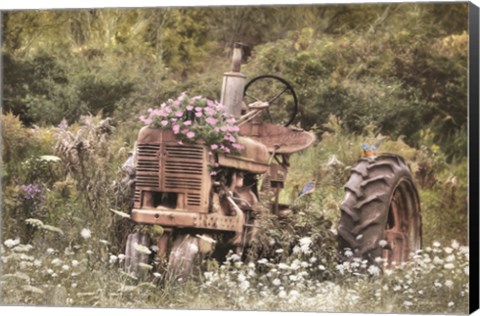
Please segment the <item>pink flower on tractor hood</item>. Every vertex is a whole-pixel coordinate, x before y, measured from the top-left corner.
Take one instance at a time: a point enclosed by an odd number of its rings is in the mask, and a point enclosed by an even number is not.
[[[185,135],[189,138],[193,138],[195,135],[196,134],[192,131],[190,131]]]
[[[172,128],[173,133],[174,131],[174,134],[178,134],[180,130],[180,125],[176,125],[178,124],[174,125]]]
[[[218,119],[212,118],[214,117],[210,117],[205,120],[208,124],[212,125],[216,125],[218,123]]]
[[[182,117],[183,115],[183,111],[176,111],[175,114],[176,117]]]

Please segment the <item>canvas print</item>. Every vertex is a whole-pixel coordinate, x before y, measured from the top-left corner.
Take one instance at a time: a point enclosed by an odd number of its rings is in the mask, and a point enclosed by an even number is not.
[[[2,11],[2,104],[1,305],[326,312],[459,314],[468,312],[469,272],[467,147],[468,141],[468,2],[449,3],[406,3],[78,9]]]

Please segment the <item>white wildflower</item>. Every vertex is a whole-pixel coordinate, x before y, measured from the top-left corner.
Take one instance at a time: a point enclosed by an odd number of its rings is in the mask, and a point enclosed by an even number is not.
[[[247,290],[250,286],[250,283],[249,282],[245,280],[246,281],[242,281],[239,285],[240,289],[243,291]]]
[[[446,287],[451,288],[452,288],[454,284],[453,281],[449,280],[446,280],[444,284]]]
[[[255,264],[253,262],[249,262],[247,266],[248,266],[249,269],[254,269],[255,268]]]
[[[454,302],[450,301],[447,306],[449,307],[453,307],[455,305]]]
[[[18,245],[12,249],[13,251],[18,252],[28,252],[33,249],[33,246],[29,244],[24,245],[20,244]]]
[[[42,266],[42,262],[41,261],[37,259],[38,260],[34,260],[33,265],[34,263],[34,266],[38,268]]]
[[[299,254],[301,252],[301,248],[300,247],[296,245],[292,250],[293,254]]]
[[[123,261],[125,259],[125,255],[124,254],[120,254],[116,257],[118,257],[119,261]]]
[[[425,250],[427,252],[431,252],[432,250],[432,248],[430,247],[426,247]]]
[[[77,283],[72,283],[71,287],[73,288],[77,288],[78,284],[77,286]]]
[[[393,287],[393,291],[396,292],[400,291],[402,288],[400,285],[396,285]]]
[[[60,266],[63,262],[61,259],[57,258],[56,258],[52,260],[51,263],[52,264],[55,266]]]
[[[460,246],[459,242],[455,240],[452,240],[451,245],[452,248],[454,249],[458,249]]]
[[[310,263],[315,263],[317,260],[317,258],[315,257],[311,257],[309,260]]]
[[[106,240],[102,239],[99,240],[99,241],[101,244],[108,245],[110,244],[110,242]]]
[[[436,241],[434,241],[432,245],[434,246],[432,247],[439,248],[441,246],[440,242]]]
[[[444,268],[448,270],[451,270],[455,268],[455,265],[452,263],[448,263],[444,265]]]
[[[370,265],[367,271],[368,271],[369,274],[373,276],[377,276],[380,275],[380,271],[379,267],[378,267],[375,265]]]
[[[83,228],[81,232],[81,234],[80,232],[82,238],[87,239],[91,237],[91,231],[89,229],[85,228]]]
[[[413,303],[410,301],[405,301],[404,300],[403,305],[408,307],[413,306]]]
[[[73,267],[77,267],[79,265],[79,261],[77,260],[72,260],[72,265]]]
[[[312,242],[312,239],[309,237],[304,237],[299,240],[301,250],[304,254],[308,254],[311,253],[310,246]]]
[[[300,294],[299,292],[295,290],[291,290],[289,293],[290,298],[291,297],[294,297],[295,298],[299,296]]]
[[[283,249],[278,249],[274,252],[281,254],[279,253],[282,253],[285,251]]]
[[[300,263],[301,267],[306,268],[310,265],[308,264],[310,263],[303,261]]]
[[[325,271],[324,270],[326,269],[325,266],[321,265],[318,266],[319,270]]]
[[[151,250],[147,247],[143,245],[136,243],[134,243],[134,249],[138,252],[142,254],[149,255],[152,253]]]
[[[353,252],[350,250],[346,250],[344,253],[344,254],[346,257],[350,257],[353,256]]]
[[[139,267],[144,270],[148,271],[153,269],[153,266],[152,265],[141,262],[141,263],[138,264]]]
[[[241,282],[246,281],[246,276],[242,273],[240,273],[237,278],[239,282],[240,281]]]
[[[47,274],[51,275],[55,272],[51,269],[48,269],[46,270]]]
[[[239,261],[240,261],[241,257],[237,254],[232,254],[229,259],[234,262]]]
[[[442,286],[442,284],[437,280],[435,280],[434,285],[436,288],[441,288]]]
[[[256,262],[260,264],[264,264],[268,263],[268,259],[264,258],[261,259]]]
[[[161,278],[162,275],[160,273],[156,272],[154,272],[153,275],[155,278]]]
[[[380,240],[378,243],[380,247],[384,248],[385,247],[389,244],[388,243],[386,240]]]
[[[280,298],[286,298],[287,297],[287,293],[283,290],[281,290],[278,295]]]
[[[444,261],[437,256],[435,256],[433,260],[433,263],[436,264],[440,265],[444,263]]]
[[[86,254],[89,255],[93,255],[94,252],[90,249],[86,251]]]
[[[279,263],[278,266],[279,269],[286,270],[290,268],[287,264],[283,263]]]
[[[62,270],[67,271],[71,268],[67,265],[63,265],[62,268]]]
[[[453,252],[453,249],[449,247],[445,247],[444,249],[445,253],[450,254]]]
[[[19,265],[21,270],[23,270],[33,266],[33,263],[31,262],[25,261],[21,261]]]
[[[47,248],[46,253],[48,254],[52,254],[56,251],[52,248]]]
[[[18,238],[14,239],[16,240],[10,239],[8,239],[4,241],[4,245],[8,248],[11,248],[16,246],[20,244],[20,239]]]
[[[445,259],[446,262],[451,262],[455,260],[455,255],[452,254],[452,255],[447,256]]]
[[[109,263],[112,264],[113,264],[117,261],[118,257],[114,255],[110,255],[109,259]]]
[[[273,285],[278,286],[281,284],[281,283],[280,279],[277,278],[273,280],[272,283]]]
[[[157,245],[153,245],[149,247],[151,248],[150,249],[154,252],[158,252],[159,248]]]
[[[290,266],[290,269],[294,270],[294,271],[299,269],[301,266],[300,261],[296,259],[295,259]]]
[[[276,243],[274,239],[270,239],[269,241],[269,245],[272,246],[276,244],[274,243]]]
[[[357,240],[359,240],[363,238],[363,234],[361,234],[357,236],[356,239]]]

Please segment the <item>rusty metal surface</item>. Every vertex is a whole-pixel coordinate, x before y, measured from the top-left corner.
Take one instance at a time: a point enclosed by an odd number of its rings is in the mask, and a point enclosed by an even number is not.
[[[186,227],[197,228],[221,231],[228,231],[237,232],[243,230],[243,222],[238,220],[238,216],[226,216],[219,213],[209,213],[209,214],[194,212],[182,212],[165,209],[145,210],[147,209],[133,209],[131,215],[132,220],[138,223],[153,224],[169,227],[175,227],[179,228]]]
[[[264,173],[268,170],[269,166],[269,154],[266,146],[259,142],[249,138],[243,137],[238,137],[238,143],[244,146],[244,147],[239,154],[227,154],[219,155],[219,164],[224,167],[228,167],[236,169],[245,170],[254,173]]]
[[[208,199],[211,186],[211,179],[208,164],[209,160],[208,153],[203,145],[180,145],[172,131],[152,128],[141,128],[137,142],[137,152],[136,183],[134,199],[134,208],[154,208],[160,205],[173,207],[177,209],[188,209],[192,211],[207,212],[209,203]]]
[[[314,134],[300,129],[284,127],[284,126],[264,122],[260,123],[246,123],[240,127],[240,135],[249,137],[262,143],[267,147],[269,152],[274,152],[278,154],[291,154],[305,149],[312,145],[316,138]]]

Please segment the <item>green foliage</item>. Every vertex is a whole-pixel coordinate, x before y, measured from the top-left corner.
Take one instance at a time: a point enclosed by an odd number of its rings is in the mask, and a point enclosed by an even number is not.
[[[452,239],[467,244],[467,94],[467,3],[419,4],[400,4],[195,8],[13,11],[3,14],[2,167],[2,303],[81,306],[230,308],[268,310],[403,312],[439,312],[466,313],[468,253],[455,242],[443,249],[436,242],[448,245]],[[300,100],[300,114],[296,123],[317,133],[318,144],[290,158],[291,168],[280,201],[294,205],[281,219],[264,213],[256,243],[252,247],[248,264],[230,258],[224,265],[211,261],[205,262],[207,274],[179,289],[156,287],[161,276],[152,273],[150,281],[139,283],[121,272],[123,246],[131,224],[124,216],[131,210],[131,192],[120,184],[120,167],[134,143],[139,126],[138,115],[183,92],[219,100],[222,73],[228,70],[231,44],[237,40],[251,45],[241,70],[250,78],[267,73],[282,76],[293,84]],[[410,266],[378,276],[337,266],[335,229],[350,167],[362,155],[361,143],[371,144],[386,137],[379,150],[403,155],[413,169],[422,205],[424,251]],[[313,178],[319,180],[315,192],[295,202],[301,187]],[[61,160],[41,158],[47,155],[57,155]]]

